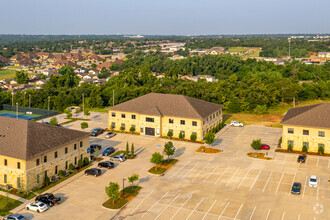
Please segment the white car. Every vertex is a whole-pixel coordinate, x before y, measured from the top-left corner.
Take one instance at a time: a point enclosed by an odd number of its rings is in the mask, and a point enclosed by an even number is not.
[[[236,121],[231,121],[230,125],[233,126],[238,127],[242,127],[245,125],[243,123]]]
[[[37,211],[39,214],[39,212],[43,212],[47,210],[48,208],[48,207],[45,203],[41,202],[33,202],[26,205],[26,207],[27,210]]]
[[[318,183],[317,176],[313,175],[311,175],[309,181],[309,186],[312,187],[317,187],[318,185]]]

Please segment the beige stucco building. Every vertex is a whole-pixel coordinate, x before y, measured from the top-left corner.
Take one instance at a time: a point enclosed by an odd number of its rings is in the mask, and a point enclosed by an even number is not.
[[[19,119],[0,117],[0,185],[10,185],[15,188],[29,190],[42,185],[46,175],[50,178],[57,175],[60,170],[68,170],[70,162],[77,167],[78,160],[89,156],[87,149],[89,146],[89,133],[78,131],[60,127]]]
[[[308,152],[317,152],[320,147],[324,147],[324,153],[330,153],[330,103],[321,103],[323,104],[312,105],[303,107],[295,108],[290,109],[286,114],[283,119],[281,123],[283,125],[282,144],[282,149],[287,149],[290,144],[293,148],[293,150],[300,151],[304,145],[308,148]]]
[[[185,139],[189,139],[193,133],[197,136],[197,141],[201,141],[206,133],[222,122],[222,105],[217,104],[181,95],[150,93],[137,98],[117,105],[112,107],[108,108],[109,112],[108,124],[109,128],[116,130],[123,130],[128,132],[134,130],[142,135],[161,136],[167,136],[169,131],[171,131],[174,137],[178,137],[181,132]]]

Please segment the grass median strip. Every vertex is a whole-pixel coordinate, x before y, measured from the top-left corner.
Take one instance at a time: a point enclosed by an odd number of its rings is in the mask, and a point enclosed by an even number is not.
[[[160,165],[156,165],[152,167],[152,168],[148,170],[148,172],[154,174],[158,174],[158,175],[162,174],[171,167],[179,160],[175,159],[168,159],[170,160],[166,160]]]
[[[103,207],[111,209],[119,209],[129,202],[131,200],[137,196],[139,192],[142,187],[138,186],[129,186],[124,188],[124,192],[125,195],[123,197],[123,190],[121,191],[120,192],[120,196],[118,200],[114,202],[113,199],[109,199],[101,205],[103,206]]]

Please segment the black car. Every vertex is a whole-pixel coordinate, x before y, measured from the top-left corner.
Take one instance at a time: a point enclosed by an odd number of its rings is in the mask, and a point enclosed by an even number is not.
[[[291,193],[294,194],[299,195],[301,191],[301,183],[294,182],[294,185],[293,183]]]
[[[297,158],[297,162],[301,163],[305,163],[306,161],[307,156],[305,155],[299,155],[298,160]]]
[[[102,156],[108,156],[114,153],[115,151],[116,150],[112,147],[109,147],[107,148],[103,151]]]
[[[104,131],[104,129],[100,128],[96,128],[92,129],[92,130],[90,135],[93,136],[97,136],[103,133]]]
[[[104,167],[109,169],[114,167],[114,163],[109,161],[105,161],[103,162],[99,162],[98,165],[99,169],[100,168]]]
[[[35,202],[42,202],[46,204],[51,207],[56,204],[59,204],[61,200],[61,198],[60,197],[56,197],[52,194],[51,193],[48,193],[39,195],[35,198]]]
[[[85,175],[92,175],[97,176],[101,175],[101,170],[97,168],[90,168],[92,169],[88,169],[85,171]]]

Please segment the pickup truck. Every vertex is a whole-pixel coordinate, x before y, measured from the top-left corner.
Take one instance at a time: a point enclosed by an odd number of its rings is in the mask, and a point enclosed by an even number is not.
[[[50,193],[45,193],[47,194],[42,194],[38,195],[35,199],[35,202],[42,202],[51,207],[56,204],[59,204],[61,200],[61,198],[59,197],[57,197]]]

